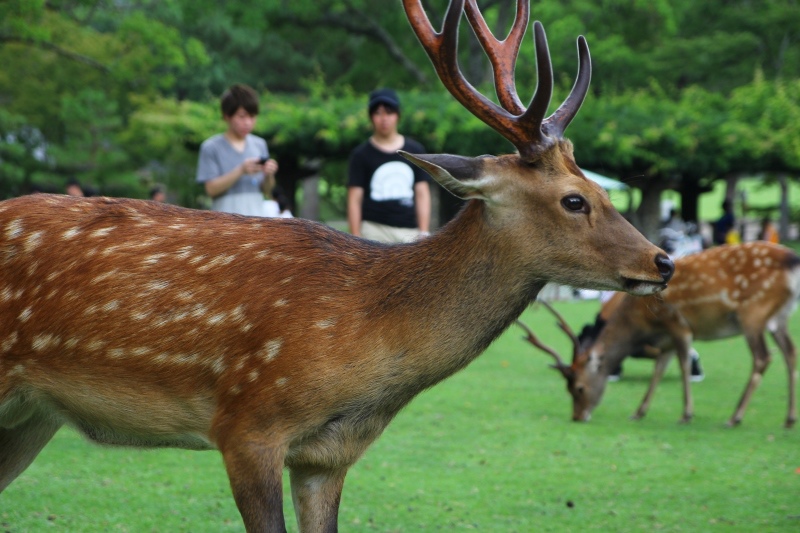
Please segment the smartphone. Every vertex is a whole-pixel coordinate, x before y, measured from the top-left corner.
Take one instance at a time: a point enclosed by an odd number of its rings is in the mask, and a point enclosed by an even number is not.
[[[261,165],[265,164],[268,160],[268,157],[264,156],[265,157],[261,157],[258,161],[259,164]]]

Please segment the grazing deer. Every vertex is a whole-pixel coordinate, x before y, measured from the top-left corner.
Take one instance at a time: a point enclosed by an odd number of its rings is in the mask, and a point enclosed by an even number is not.
[[[578,80],[563,105],[544,119],[552,88],[551,66],[543,27],[534,25],[540,83],[529,109],[522,108],[513,86],[513,64],[528,18],[528,1],[521,2],[509,41],[492,42],[474,0],[468,0],[465,11],[496,65],[501,107],[486,100],[462,77],[456,62],[457,32],[465,0],[452,0],[441,33],[434,32],[418,0],[403,0],[409,19],[447,88],[471,111],[514,143],[520,155],[469,157],[404,154],[454,193],[470,201],[455,219],[434,236],[412,244],[388,246],[359,239],[308,221],[261,219],[191,210],[136,200],[35,195],[2,202],[0,211],[0,491],[22,472],[63,423],[70,424],[95,442],[133,446],[162,446],[220,450],[247,531],[285,531],[282,503],[282,470],[288,467],[296,517],[301,531],[336,531],[340,497],[346,473],[393,418],[415,395],[465,367],[514,321],[548,281],[650,294],[663,289],[673,273],[672,262],[616,213],[603,190],[582,175],[562,134],[585,97],[590,77],[589,54],[583,37],[578,42],[580,61]]]
[[[733,246],[722,246],[677,259],[675,275],[668,289],[657,295],[638,298],[620,292],[602,306],[593,336],[580,343],[560,314],[556,314],[561,328],[573,341],[573,359],[570,365],[564,363],[557,352],[546,346],[526,327],[527,340],[556,359],[556,367],[566,379],[573,402],[573,421],[588,421],[593,410],[601,401],[609,373],[628,355],[636,354],[655,359],[655,369],[648,389],[633,418],[645,417],[657,386],[673,353],[677,353],[681,370],[684,394],[682,422],[687,422],[694,416],[690,386],[689,353],[693,339],[712,340],[744,335],[753,358],[752,372],[744,392],[728,425],[740,424],[746,408],[770,361],[764,334],[768,330],[783,354],[788,370],[789,404],[785,427],[792,427],[798,419],[795,396],[797,377],[795,347],[788,333],[787,324],[800,293],[800,258],[788,248],[762,241]]]

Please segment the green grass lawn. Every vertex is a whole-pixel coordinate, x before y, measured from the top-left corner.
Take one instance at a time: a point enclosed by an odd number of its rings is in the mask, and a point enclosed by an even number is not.
[[[341,531],[406,531],[474,529],[484,531],[714,531],[739,532],[800,531],[800,428],[784,430],[787,390],[785,367],[778,352],[740,427],[724,428],[749,375],[750,357],[742,338],[698,344],[707,380],[693,386],[696,416],[690,425],[677,425],[681,410],[677,365],[672,362],[647,418],[636,423],[628,419],[646,389],[652,362],[627,360],[623,381],[608,386],[604,401],[588,424],[571,423],[569,401],[562,378],[548,367],[549,359],[522,341],[520,331],[511,329],[464,371],[418,397],[404,410],[347,476],[340,513]],[[0,496],[0,531],[182,531],[191,532],[244,531],[218,453],[171,450],[146,451],[97,447],[66,428],[48,445],[32,466]],[[546,342],[566,352],[567,344],[548,314],[533,307],[524,316]],[[594,318],[598,302],[558,303],[557,307],[576,328]],[[800,343],[800,317],[797,313],[791,322],[795,340]],[[291,532],[296,530],[287,490],[286,514]]]

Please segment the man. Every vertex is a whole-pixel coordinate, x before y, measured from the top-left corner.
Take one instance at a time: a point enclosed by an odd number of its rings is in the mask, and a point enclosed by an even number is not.
[[[354,149],[350,157],[348,180],[348,221],[350,232],[354,235],[383,242],[410,242],[429,235],[431,210],[430,177],[396,152],[401,149],[410,153],[425,153],[423,145],[398,133],[398,124],[400,117],[400,102],[396,92],[388,88],[371,92],[368,102],[368,110],[373,132],[369,139]]]
[[[212,210],[252,216],[262,216],[264,195],[274,187],[274,176],[278,169],[277,161],[270,159],[266,140],[252,134],[259,110],[258,96],[253,89],[245,85],[233,85],[220,98],[222,117],[228,125],[227,130],[208,139],[201,145],[196,180],[204,185],[206,194],[212,197]]]

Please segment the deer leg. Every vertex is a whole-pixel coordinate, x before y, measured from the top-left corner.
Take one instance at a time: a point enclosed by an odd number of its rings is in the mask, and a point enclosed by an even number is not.
[[[691,390],[691,354],[690,356],[691,342],[683,344],[682,342],[678,348],[678,359],[680,366],[683,389],[683,400],[684,410],[681,418],[679,422],[684,423],[690,422],[693,416],[693,400]]]
[[[646,414],[648,410],[655,393],[655,391],[663,375],[668,363],[672,356],[671,352],[659,355],[655,360],[654,371],[647,391],[643,399],[636,412],[631,417],[631,419],[636,420],[643,418]]]
[[[39,453],[50,440],[60,427],[62,423],[56,419],[38,411],[22,422],[11,428],[0,428],[0,493],[30,465]]]
[[[299,531],[306,533],[335,533],[337,529],[338,512],[343,485],[347,469],[341,469],[328,470],[320,468],[290,468],[290,475],[292,495]]]
[[[730,427],[737,425],[741,422],[747,406],[755,390],[761,382],[763,375],[770,363],[770,359],[763,333],[764,332],[760,331],[756,334],[748,333],[745,335],[753,358],[753,367],[750,379],[741,398],[734,414],[727,424]]]
[[[797,422],[796,390],[798,375],[796,364],[797,358],[795,346],[789,336],[785,324],[782,324],[777,330],[771,333],[773,338],[782,352],[787,367],[789,390],[789,400],[788,413],[785,425],[786,428],[791,428]]]
[[[243,520],[247,532],[286,532],[283,510],[283,497],[282,474],[284,455],[284,449],[256,439],[249,439],[238,434],[228,436],[219,446],[227,470],[234,498]]]

